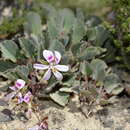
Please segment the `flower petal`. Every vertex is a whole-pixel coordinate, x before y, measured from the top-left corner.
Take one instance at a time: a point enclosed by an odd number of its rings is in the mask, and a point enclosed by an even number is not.
[[[67,72],[69,70],[69,66],[63,65],[56,65],[53,67],[60,71],[65,72]]]
[[[18,104],[22,103],[24,99],[23,98],[21,93],[19,93],[17,94],[18,98]]]
[[[15,84],[15,88],[16,87],[19,89],[23,88],[25,85],[25,81],[21,79],[18,79]]]
[[[44,50],[43,53],[44,58],[46,59],[48,63],[52,63],[50,62],[54,61],[54,56],[53,52],[48,50]]]
[[[8,88],[12,89],[10,90],[16,91],[17,89],[17,87],[13,86],[12,86]]]
[[[4,100],[7,101],[11,100],[16,94],[16,92],[12,92],[10,93],[4,97]]]
[[[58,64],[59,63],[61,59],[61,55],[58,51],[54,51],[55,59],[56,64]]]
[[[32,128],[28,128],[28,130],[39,130],[40,128],[40,126],[38,125],[34,126]]]
[[[38,69],[39,69],[43,70],[48,69],[49,66],[47,65],[39,64],[35,64],[34,63],[33,68]]]
[[[51,76],[51,69],[48,69],[45,73],[43,77],[44,80],[49,80]]]
[[[31,99],[32,94],[31,93],[30,91],[26,93],[24,97],[24,102],[29,103]]]
[[[62,80],[63,79],[63,75],[59,72],[57,71],[53,71],[54,76],[58,79],[56,80]]]
[[[24,96],[24,100],[23,98],[24,102],[29,103],[30,101],[30,97],[28,95]]]

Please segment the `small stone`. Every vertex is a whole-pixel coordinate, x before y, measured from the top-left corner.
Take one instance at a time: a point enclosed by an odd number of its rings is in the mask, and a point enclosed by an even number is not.
[[[101,116],[108,116],[109,112],[108,114],[108,110],[109,109],[105,108],[101,110],[96,111],[98,112],[96,113]]]
[[[1,112],[0,113],[0,122],[8,122],[12,120],[13,119],[9,118],[11,117]]]
[[[130,107],[127,107],[127,110],[129,114],[130,112]]]
[[[107,127],[111,128],[114,123],[114,121],[110,120],[103,122],[104,127],[106,128]]]
[[[25,114],[21,112],[20,111],[17,115],[18,119],[22,121],[27,121],[28,120]]]
[[[9,116],[13,115],[11,111],[12,110],[7,109],[3,109],[5,110],[2,110],[2,114],[3,113]]]
[[[2,113],[8,116],[13,120],[13,112],[12,114],[11,110],[7,109],[5,109],[1,111]]]
[[[124,128],[122,127],[119,127],[115,128],[115,130],[124,130]]]
[[[8,106],[8,103],[2,99],[0,99],[0,106]]]

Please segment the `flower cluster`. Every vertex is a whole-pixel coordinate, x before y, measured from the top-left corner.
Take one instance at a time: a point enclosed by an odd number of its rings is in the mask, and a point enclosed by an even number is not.
[[[29,103],[31,100],[32,95],[30,91],[28,91],[28,92],[24,94],[24,97],[21,91],[23,87],[24,89],[26,86],[25,85],[25,81],[21,79],[18,79],[15,83],[15,85],[13,86],[8,87],[12,90],[13,90],[13,92],[7,95],[6,98],[7,100],[11,99],[15,97],[19,100],[18,101],[17,103],[19,104],[25,102],[25,103]]]

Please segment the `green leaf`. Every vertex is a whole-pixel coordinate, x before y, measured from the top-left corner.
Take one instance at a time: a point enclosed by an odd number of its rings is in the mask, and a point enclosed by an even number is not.
[[[72,74],[67,77],[65,77],[65,78],[62,82],[62,86],[72,87],[71,88],[73,87],[80,86],[80,81],[75,79],[75,78]]]
[[[117,75],[112,73],[110,74],[108,74],[105,78],[103,82],[104,83],[104,87],[107,92],[107,93],[111,93],[115,88],[119,87],[120,83],[120,81]],[[113,91],[116,92],[116,91],[117,90]]]
[[[98,46],[102,46],[105,41],[110,37],[109,34],[108,30],[107,30],[102,26],[98,26],[94,29],[96,29],[96,40],[94,44],[94,45]]]
[[[121,93],[124,89],[122,86],[120,86],[112,90],[112,94],[117,95]]]
[[[34,12],[29,12],[26,17],[26,22],[24,24],[24,29],[25,33],[30,34],[41,35],[42,31],[42,28],[41,19],[39,15],[40,14],[38,14]]]
[[[96,33],[95,28],[91,28],[87,30],[87,37],[89,41],[94,41],[96,38]]]
[[[85,18],[81,8],[77,8],[76,11],[76,18],[82,21],[83,23],[85,19]]]
[[[77,19],[75,19],[73,27],[72,40],[72,42],[73,44],[78,43],[82,40],[85,34],[85,26],[83,22]]]
[[[10,40],[6,40],[0,44],[0,49],[2,53],[2,57],[6,59],[8,59],[14,62],[18,61],[17,60],[19,50],[18,47],[13,41]]]
[[[61,42],[57,40],[52,40],[50,43],[49,49],[53,51],[55,50],[59,51],[62,55],[65,53],[65,48]]]
[[[106,75],[106,71],[105,71],[107,67],[106,63],[103,61],[99,59],[96,59],[92,60],[92,62],[90,64],[91,67],[93,72],[92,74],[92,78],[95,80],[99,81],[103,81]]]
[[[76,92],[72,89],[70,88],[64,87],[59,90],[60,92],[73,93],[78,93]]]
[[[106,49],[98,47],[96,47],[90,46],[92,47],[88,47],[84,49],[79,57],[80,60],[89,60],[95,58],[97,56],[99,56],[106,51]]]
[[[57,15],[57,11],[56,10],[52,5],[45,3],[41,5],[41,6],[43,10],[44,13],[45,11],[45,15],[49,18],[55,17]]]
[[[59,11],[61,19],[63,19],[63,30],[66,32],[68,32],[72,29],[75,18],[74,14],[71,10],[67,9],[63,9]]]
[[[80,63],[80,70],[83,75],[90,76],[92,74],[92,70],[90,64],[88,62],[84,61],[85,62]]]
[[[80,48],[82,44],[80,43],[76,43],[78,44],[72,44],[71,49],[72,52],[74,56],[79,55],[80,51]]]
[[[19,78],[19,77],[15,71],[15,69],[13,70],[14,69],[10,70],[9,70],[4,73],[3,76],[12,81],[14,81]]]
[[[14,69],[17,65],[9,61],[6,61],[0,60],[0,73],[2,73],[11,69]]]
[[[103,22],[102,21],[98,16],[89,16],[86,21],[86,25],[89,27],[94,27],[99,25]]]
[[[51,40],[56,39],[57,39],[59,35],[59,31],[61,31],[57,29],[59,29],[56,24],[56,21],[53,19],[49,20],[48,19],[47,23],[49,36]]]
[[[29,71],[29,70],[28,66],[27,66],[21,65],[23,66],[18,66],[15,71],[20,78],[26,81],[28,81]]]
[[[70,95],[71,94],[67,93],[58,91],[54,93],[51,93],[50,95],[51,99],[55,101],[57,103],[62,106],[64,106],[68,103]]]
[[[94,41],[93,42],[93,44],[96,46],[101,46],[99,47],[103,46],[104,42],[110,37],[109,34],[109,32],[102,26],[100,25],[93,28],[90,28],[87,33],[88,40]]]
[[[33,41],[30,40],[25,38],[20,38],[19,41],[21,47],[25,56],[28,58],[34,58],[35,52],[36,52],[35,47]]]

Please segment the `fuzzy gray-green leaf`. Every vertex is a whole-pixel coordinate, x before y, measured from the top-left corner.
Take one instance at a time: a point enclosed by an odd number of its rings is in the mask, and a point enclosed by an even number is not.
[[[106,70],[107,66],[105,62],[102,60],[98,59],[94,59],[94,61],[93,59],[90,65],[92,69],[93,73],[92,74],[92,78],[98,81],[103,81],[106,75]]]
[[[24,54],[27,58],[34,58],[34,55],[36,51],[35,52],[35,47],[33,43],[34,42],[28,39],[22,38],[19,39],[20,42],[19,42]]]
[[[105,78],[103,82],[104,84],[105,90],[108,92],[106,93],[111,93],[115,88],[119,87],[120,83],[118,76],[116,74],[110,73],[112,74],[108,74]],[[116,90],[115,89],[115,91],[116,91]]]
[[[28,81],[29,69],[28,67],[23,65],[24,66],[18,66],[15,71],[20,78],[26,81]]]
[[[64,9],[60,11],[60,15],[63,19],[63,30],[66,32],[68,32],[72,29],[75,18],[74,14],[71,10],[67,9]]]
[[[51,99],[55,101],[57,103],[62,106],[64,106],[68,103],[70,95],[71,94],[67,93],[58,91],[54,93],[51,93],[50,95]]]
[[[72,41],[73,44],[78,43],[82,40],[85,34],[85,27],[82,21],[81,21],[77,19],[75,19],[73,27]]]
[[[6,61],[0,60],[0,73],[2,73],[11,69],[14,69],[17,65],[9,61]]]
[[[85,62],[80,63],[80,70],[82,74],[86,76],[90,76],[92,74],[92,70],[90,64],[88,62],[84,61]]]
[[[57,40],[54,40],[50,41],[50,44],[49,49],[53,51],[56,50],[58,51],[63,55],[65,51],[65,48],[61,42]]]
[[[11,40],[7,40],[1,43],[0,44],[0,49],[2,53],[2,56],[4,59],[8,59],[14,62],[16,62],[18,56],[18,52],[19,50],[17,45]]]
[[[60,29],[59,31],[58,28],[56,24],[54,19],[50,19],[52,20],[48,20],[47,24],[49,36],[51,40],[58,38],[59,34]]]
[[[96,47],[90,46],[92,47],[88,47],[82,51],[81,55],[79,57],[80,60],[89,60],[95,58],[97,56],[99,56],[106,51],[106,49],[98,47]]]
[[[34,12],[29,12],[26,17],[26,22],[24,24],[24,31],[28,34],[30,34],[41,35],[42,31],[42,28],[41,19],[39,15],[40,14],[38,14]]]

